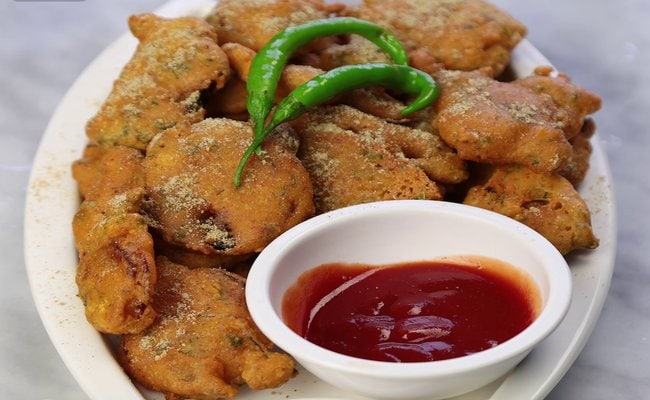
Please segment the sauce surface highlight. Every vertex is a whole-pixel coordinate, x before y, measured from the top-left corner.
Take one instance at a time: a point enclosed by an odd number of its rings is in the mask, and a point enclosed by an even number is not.
[[[493,260],[487,264],[498,264],[495,268],[465,264],[443,261],[426,261],[384,266],[333,263],[314,268],[301,275],[294,285],[287,290],[283,299],[283,318],[290,328],[313,343],[339,353],[366,359],[395,362],[421,362],[447,359],[467,355],[493,347],[513,337],[530,325],[537,315],[539,293],[531,278],[509,265]]]

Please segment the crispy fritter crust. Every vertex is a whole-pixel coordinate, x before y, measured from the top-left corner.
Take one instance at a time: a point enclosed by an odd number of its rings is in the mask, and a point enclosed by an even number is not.
[[[592,119],[586,119],[581,132],[570,140],[573,149],[573,153],[571,157],[565,165],[561,169],[556,172],[567,179],[576,187],[583,181],[588,171],[590,164],[590,157],[592,153],[592,147],[590,139],[595,130],[595,125]]]
[[[153,256],[153,242],[147,230],[147,225],[143,217],[136,213],[107,217],[83,239],[78,251],[80,260],[77,271],[76,280],[79,290],[79,295],[84,304],[88,321],[100,332],[115,334],[140,332],[152,323],[155,317],[155,312],[151,305],[151,297],[156,278],[156,272]]]
[[[247,81],[249,70],[254,57],[256,56],[257,52],[251,48],[238,43],[229,42],[222,45],[223,50],[227,56],[230,65],[240,79],[244,81]]]
[[[244,278],[220,269],[208,268],[191,269],[171,262],[164,258],[158,258],[159,277],[153,304],[160,314],[152,326],[140,334],[124,335],[119,353],[119,359],[127,372],[146,387],[165,392],[168,398],[187,398],[205,400],[234,397],[237,393],[237,386],[244,383],[256,390],[277,387],[293,376],[295,363],[288,355],[271,352],[272,345],[255,326],[247,310],[244,297]]]
[[[572,83],[569,77],[563,74],[559,74],[555,77],[550,76],[551,69],[540,67],[535,71],[536,73],[530,76],[514,81],[515,84],[531,89],[533,92],[550,97],[557,108],[561,110],[567,114],[563,128],[563,132],[568,139],[575,137],[582,129],[586,116],[594,113],[600,109],[602,101],[599,96],[587,90]]]
[[[344,9],[341,4],[326,4],[320,0],[221,0],[207,17],[207,21],[215,27],[218,35],[220,44],[231,42],[239,43],[252,49],[258,51],[274,36],[288,27],[302,24],[314,20],[326,18],[332,13]],[[253,21],[251,15],[255,16]]]
[[[444,71],[436,75],[441,85],[441,95],[436,105],[438,113],[435,122],[443,139],[457,150],[462,159],[491,164],[515,164],[525,166],[541,172],[558,170],[572,154],[572,150],[563,130],[567,123],[567,113],[557,107],[549,96],[541,95],[523,86],[497,81],[479,72]]]
[[[235,76],[231,76],[226,85],[220,89],[215,88],[206,92],[204,96],[204,107],[206,111],[206,117],[210,118],[241,114],[247,114],[246,98],[247,96],[246,82]]]
[[[360,18],[370,20],[391,30],[409,50],[423,49],[448,69],[457,70],[472,70],[484,67],[490,67],[494,76],[501,73],[510,60],[510,52],[526,33],[525,26],[495,6],[483,0],[365,0],[355,12]]]
[[[152,225],[167,242],[206,254],[242,255],[260,251],[275,237],[313,214],[312,188],[307,172],[284,141],[293,142],[287,127],[277,129],[263,144],[264,155],[251,157],[243,173],[241,186],[236,189],[232,183],[236,167],[243,153],[252,141],[253,133],[250,124],[226,119],[207,119],[194,125],[173,128],[161,133],[149,146],[145,160],[146,201],[143,207]]]
[[[585,203],[568,180],[556,174],[535,172],[527,168],[511,166],[498,166],[493,169],[484,183],[471,188],[463,203],[488,209],[522,222],[538,232],[549,240],[563,255],[577,249],[598,247],[598,240],[591,229],[590,213]]]
[[[441,71],[435,75],[441,85],[441,96],[436,106],[438,113],[434,122],[444,140],[458,151],[462,159],[491,164],[513,164],[525,166],[539,172],[551,172],[559,170],[572,160],[573,148],[570,142],[580,131],[586,116],[600,108],[600,99],[595,95],[574,85],[563,75],[556,77],[536,75],[509,83],[496,81],[480,72]]]
[[[441,199],[441,190],[434,181],[459,182],[468,177],[464,162],[438,137],[431,133],[389,123],[350,107],[341,105],[317,109],[308,113],[293,124],[300,136],[299,156],[310,173],[314,187],[317,212],[322,212],[350,205],[373,201],[395,199]]]
[[[322,74],[324,71],[320,69],[306,65],[289,64],[283,70],[279,81],[276,96],[276,101],[288,95],[294,89],[316,76]],[[253,59],[256,55],[255,50],[237,43],[227,43],[223,45],[223,49],[227,56],[231,66],[241,80],[245,82],[248,80],[249,69]]]
[[[84,199],[97,199],[122,193],[132,188],[143,187],[144,179],[141,167],[142,157],[141,153],[132,149],[121,146],[110,148],[104,148],[94,145],[87,145],[82,156],[72,164],[72,175],[78,184],[79,192]]]
[[[92,142],[107,146],[119,144],[143,150],[154,135],[177,124],[197,122],[203,118],[203,111],[199,104],[199,91],[214,83],[218,88],[223,86],[230,71],[227,58],[216,42],[217,38],[214,29],[202,19],[190,17],[167,19],[158,17],[152,14],[133,15],[129,20],[129,25],[134,35],[141,41],[132,58],[123,69],[110,94],[98,112],[86,125],[87,134]]]
[[[151,324],[156,314],[151,305],[151,298],[156,279],[156,271],[153,255],[153,241],[144,219],[138,212],[142,201],[144,180],[141,166],[142,156],[136,149],[117,146],[106,149],[87,147],[83,158],[73,165],[73,175],[78,181],[84,199],[73,220],[73,229],[79,260],[76,278],[80,297],[84,303],[87,320],[99,331],[114,334],[139,332]]]
[[[79,191],[84,200],[81,204],[73,220],[73,230],[77,247],[79,247],[83,239],[101,222],[106,218],[112,216],[138,212],[144,188],[144,177],[142,169],[142,163],[143,157],[139,151],[127,147],[119,146],[103,148],[89,144],[84,151],[83,157],[72,164],[72,174],[78,185]]]
[[[319,53],[319,57],[317,65],[320,69],[329,70],[340,66],[373,62],[389,63],[392,61],[389,55],[375,44],[363,37],[355,34],[348,36],[346,41],[343,43],[331,45]]]

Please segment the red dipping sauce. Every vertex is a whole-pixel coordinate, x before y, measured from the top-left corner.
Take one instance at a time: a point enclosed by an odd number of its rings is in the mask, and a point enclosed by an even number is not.
[[[283,318],[289,327],[304,338],[320,346],[342,354],[365,359],[395,362],[421,362],[448,359],[467,355],[491,348],[513,337],[530,325],[537,315],[539,306],[539,290],[526,273],[500,261],[480,257],[469,257],[462,264],[447,260],[380,266],[335,263],[320,266],[305,272],[285,294],[283,300]]]

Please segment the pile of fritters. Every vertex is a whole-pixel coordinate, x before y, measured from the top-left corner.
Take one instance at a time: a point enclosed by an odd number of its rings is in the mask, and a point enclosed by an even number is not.
[[[118,358],[131,377],[147,387],[164,392],[168,400],[233,398],[243,383],[256,390],[279,386],[294,375],[294,361],[275,351],[251,320],[244,301],[244,277],[256,254],[281,233],[313,215],[349,205],[380,200],[421,199],[454,201],[493,210],[527,224],[550,240],[563,254],[599,245],[591,227],[589,210],[576,190],[588,170],[594,124],[587,116],[600,108],[600,98],[544,66],[532,76],[510,81],[499,79],[509,63],[510,52],[526,33],[524,26],[484,0],[365,0],[356,8],[317,0],[221,0],[205,19],[190,17],[164,19],[148,13],[131,17],[128,26],[141,43],[115,83],[107,99],[87,125],[88,147],[72,168],[83,200],[72,224],[79,256],[77,282],[88,320],[101,332],[123,335]],[[267,41],[286,27],[333,16],[357,16],[390,29],[408,49],[411,65],[433,75],[441,87],[441,96],[434,106],[406,118],[399,113],[409,99],[381,88],[356,90],[277,128],[245,167],[240,188],[233,187],[235,167],[254,136],[246,110],[246,83],[252,58]],[[374,44],[357,35],[344,35],[316,40],[298,52],[282,74],[277,100],[319,73],[342,65],[389,60]]]

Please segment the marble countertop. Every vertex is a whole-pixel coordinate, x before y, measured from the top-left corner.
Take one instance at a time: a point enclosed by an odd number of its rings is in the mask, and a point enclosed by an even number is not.
[[[524,2],[513,0],[494,0],[529,27],[528,39],[562,71],[572,77],[575,82],[601,95],[604,102],[603,108],[595,115],[600,137],[611,164],[617,201],[618,225],[618,248],[613,281],[600,319],[579,358],[547,399],[641,399],[650,396],[650,274],[647,246],[650,242],[650,179],[645,163],[649,150],[650,80],[647,71],[650,60],[650,2],[643,0],[598,1],[580,0],[536,0]],[[22,231],[25,196],[32,160],[45,127],[58,102],[83,68],[106,46],[126,30],[126,19],[131,13],[152,10],[163,4],[162,0],[116,0],[109,2],[94,0],[7,0],[0,3],[0,162],[0,252],[4,261],[0,270],[0,399],[79,400],[88,398],[69,373],[48,338],[32,301],[24,266]]]

